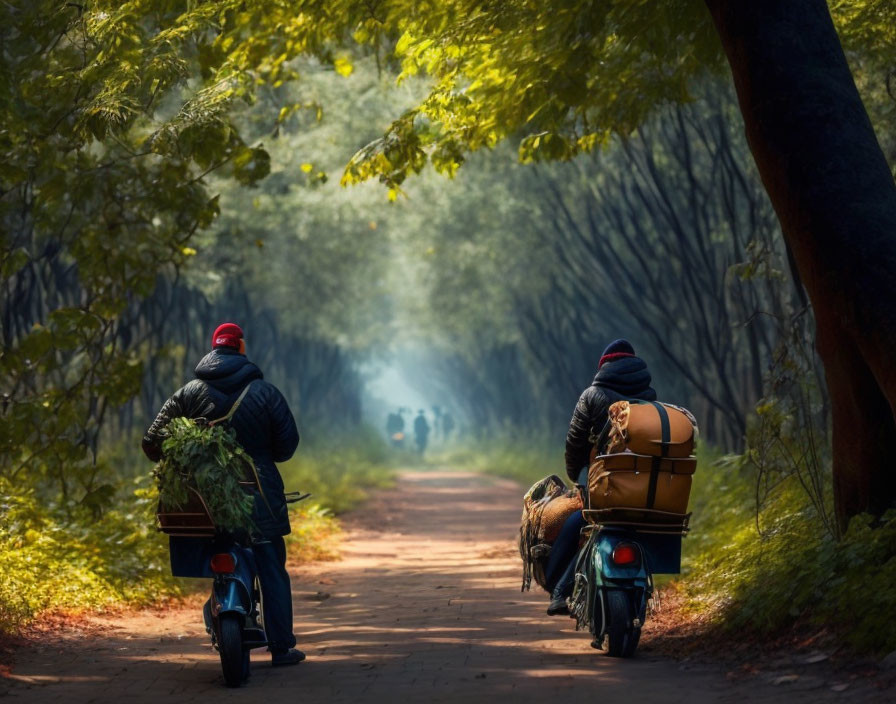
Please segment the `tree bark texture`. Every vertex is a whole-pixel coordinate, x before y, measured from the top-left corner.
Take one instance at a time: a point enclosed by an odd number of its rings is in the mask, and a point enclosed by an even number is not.
[[[706,0],[731,67],[751,150],[780,222],[785,238],[814,309],[817,323],[817,347],[823,362],[832,405],[834,498],[838,521],[842,529],[851,516],[864,511],[879,515],[896,502],[896,287],[896,186],[857,90],[824,0]]]

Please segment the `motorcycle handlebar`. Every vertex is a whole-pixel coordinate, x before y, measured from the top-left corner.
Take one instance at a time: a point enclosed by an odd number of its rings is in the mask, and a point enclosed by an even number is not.
[[[296,503],[311,497],[310,493],[303,493],[299,491],[289,492],[285,493],[285,500],[287,504]]]

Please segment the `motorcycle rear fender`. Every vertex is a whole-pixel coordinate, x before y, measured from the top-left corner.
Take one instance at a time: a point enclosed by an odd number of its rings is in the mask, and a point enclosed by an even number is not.
[[[624,535],[602,532],[595,542],[595,547],[592,552],[593,570],[599,584],[603,584],[607,586],[632,587],[646,587],[649,575],[643,550],[636,540],[630,539]],[[637,546],[641,554],[641,558],[636,565],[626,566],[615,565],[611,557],[616,545],[622,542],[626,542]]]
[[[643,622],[646,606],[647,593],[645,583],[640,580],[626,580],[618,582],[604,582],[594,590],[592,609],[592,633],[597,640],[601,640],[606,633],[608,624],[607,593],[612,590],[627,592],[635,615]]]
[[[237,613],[244,617],[250,613],[252,601],[248,588],[237,578],[217,576],[213,584],[211,610],[212,615],[216,620],[222,613]]]

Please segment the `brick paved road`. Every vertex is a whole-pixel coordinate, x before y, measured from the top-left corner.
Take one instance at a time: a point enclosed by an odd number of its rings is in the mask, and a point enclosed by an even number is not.
[[[519,593],[520,566],[515,544],[520,508],[521,487],[511,482],[464,473],[432,472],[403,474],[399,490],[385,492],[350,518],[343,560],[293,569],[296,630],[309,659],[298,667],[271,669],[263,651],[254,651],[252,680],[241,690],[224,689],[218,662],[201,626],[200,604],[169,611],[150,611],[92,620],[102,633],[68,634],[40,651],[21,653],[11,679],[0,681],[0,695],[17,702],[153,702],[227,701],[278,702],[549,702],[653,702],[698,704],[702,702],[893,701],[893,692],[878,692],[854,680],[842,695],[830,689],[841,681],[819,666],[798,671],[799,678],[775,686],[761,678],[731,683],[718,666],[689,667],[644,653],[629,661],[613,660],[590,648],[588,637],[573,630],[570,619],[545,617],[546,595]]]

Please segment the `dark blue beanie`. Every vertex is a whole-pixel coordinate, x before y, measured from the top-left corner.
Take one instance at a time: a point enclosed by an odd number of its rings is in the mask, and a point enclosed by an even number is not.
[[[600,359],[598,367],[602,366],[604,363],[625,357],[632,357],[636,355],[633,347],[626,339],[617,339],[608,345],[603,352]]]

